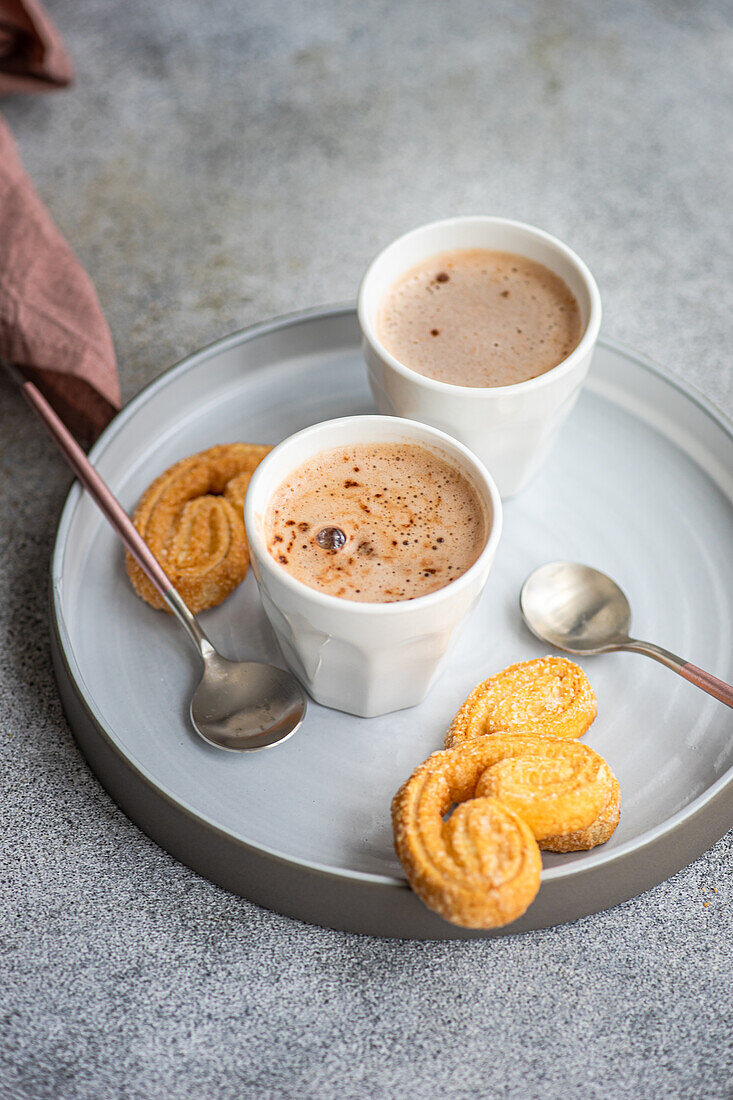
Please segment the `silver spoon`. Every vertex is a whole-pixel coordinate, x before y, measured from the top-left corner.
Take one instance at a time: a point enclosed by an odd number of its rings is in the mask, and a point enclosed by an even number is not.
[[[69,465],[163,598],[197,649],[204,664],[203,675],[191,701],[190,718],[195,731],[212,746],[233,751],[251,751],[271,746],[290,737],[302,723],[307,706],[305,693],[292,674],[268,664],[229,661],[218,653],[115,497],[52,408],[34,385],[12,370],[28,403],[44,423]]]
[[[644,654],[663,664],[720,701],[733,708],[733,686],[655,644],[633,639],[629,635],[631,612],[627,597],[614,581],[602,572],[585,565],[568,562],[552,562],[539,567],[525,581],[520,594],[520,607],[527,626],[539,638],[564,651],[575,654],[593,654],[621,650]]]

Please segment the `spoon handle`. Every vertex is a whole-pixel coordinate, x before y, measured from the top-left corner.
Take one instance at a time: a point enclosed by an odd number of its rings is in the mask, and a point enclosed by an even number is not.
[[[643,654],[665,665],[696,686],[727,705],[733,708],[733,686],[721,680],[690,662],[686,662],[681,658],[667,650],[653,644],[634,639],[630,639],[622,648],[634,652]]]
[[[24,379],[14,370],[10,370],[27,402],[41,420],[68,464],[162,597],[204,659],[213,651],[213,647],[180,595],[119,502],[64,424],[34,384]]]

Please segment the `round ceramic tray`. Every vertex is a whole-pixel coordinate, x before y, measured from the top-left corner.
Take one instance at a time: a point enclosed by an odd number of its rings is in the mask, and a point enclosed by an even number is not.
[[[427,910],[407,886],[392,848],[389,810],[392,794],[418,763],[438,747],[451,717],[474,684],[513,662],[547,652],[522,626],[518,609],[519,586],[535,565],[558,558],[589,562],[614,576],[630,596],[637,634],[664,645],[725,679],[733,679],[730,609],[733,603],[733,430],[714,409],[657,368],[612,344],[603,342],[597,351],[588,383],[547,464],[523,494],[506,505],[504,534],[487,588],[441,679],[421,706],[375,719],[360,719],[311,704],[304,727],[289,742],[265,752],[238,756],[211,748],[192,733],[186,704],[199,673],[196,656],[178,625],[136,598],[125,576],[122,547],[91,501],[74,485],[62,513],[52,564],[52,617],[55,666],[64,705],[79,744],[96,774],[127,815],[171,854],[212,881],[281,913],[326,926],[385,936],[447,938],[483,935],[454,927]],[[659,665],[632,654],[611,654],[582,661],[599,698],[599,716],[585,739],[606,757],[619,778],[623,795],[621,824],[610,842],[592,852],[545,856],[541,890],[527,913],[504,933],[546,927],[612,906],[667,877],[709,847],[729,825],[733,750],[729,710]],[[181,457],[225,440],[275,442],[313,422],[372,410],[354,310],[339,308],[302,314],[239,332],[186,359],[139,394],[112,423],[93,449],[91,458],[128,510],[155,475]],[[232,598],[201,617],[206,630],[227,656],[282,662],[250,575]]]

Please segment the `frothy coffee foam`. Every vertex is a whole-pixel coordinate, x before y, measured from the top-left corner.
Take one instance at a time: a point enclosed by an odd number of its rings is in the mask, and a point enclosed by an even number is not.
[[[442,458],[420,445],[395,443],[356,445],[325,451],[306,461],[283,481],[269,501],[265,521],[268,552],[289,573],[308,586],[329,594],[354,601],[391,602],[422,596],[454,581],[476,561],[488,538],[488,521],[483,503],[464,475]],[[331,533],[333,529],[345,534],[345,541]]]
[[[577,301],[563,280],[543,265],[516,254],[478,249],[461,249],[438,254],[410,269],[389,289],[379,306],[376,332],[383,346],[403,364],[428,377],[457,385],[483,387],[512,385],[538,376],[558,365],[579,344],[581,324]]]

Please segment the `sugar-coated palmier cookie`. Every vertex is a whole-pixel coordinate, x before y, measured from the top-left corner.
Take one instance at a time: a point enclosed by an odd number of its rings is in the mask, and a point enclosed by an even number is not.
[[[234,443],[215,446],[183,459],[162,473],[143,494],[133,514],[134,523],[192,612],[196,613],[221,603],[244,579],[250,563],[242,512],[247,486],[254,470],[272,447],[263,445]],[[157,590],[128,552],[126,556],[127,572],[135,591],[153,607],[167,609]]]
[[[619,784],[615,776],[611,773],[612,781],[611,794],[607,804],[595,820],[585,828],[572,832],[545,837],[539,842],[540,849],[562,853],[589,849],[604,843],[610,839],[620,820],[621,793]]]
[[[609,839],[620,819],[620,790],[618,782],[602,756],[586,745],[564,739],[513,734],[493,736],[489,741],[501,740],[496,750],[504,755],[506,738],[515,741],[510,753],[488,767],[477,783],[476,794],[496,797],[520,815],[530,827],[541,849],[562,852],[589,849]]]
[[[446,735],[445,744],[447,748],[474,738],[496,733],[530,731],[535,734],[568,739],[580,737],[591,725],[597,713],[596,697],[582,668],[565,658],[549,656],[512,665],[478,685],[470,694],[456,715]]]
[[[541,865],[539,847],[560,851],[593,846],[606,840],[613,830],[602,819],[612,819],[619,786],[604,759],[586,745],[562,739],[520,734],[496,734],[437,752],[421,764],[393,798],[392,811],[395,848],[411,886],[425,904],[450,922],[467,927],[490,928],[507,924],[525,912],[539,889]],[[443,818],[454,805],[455,809],[447,821]]]

